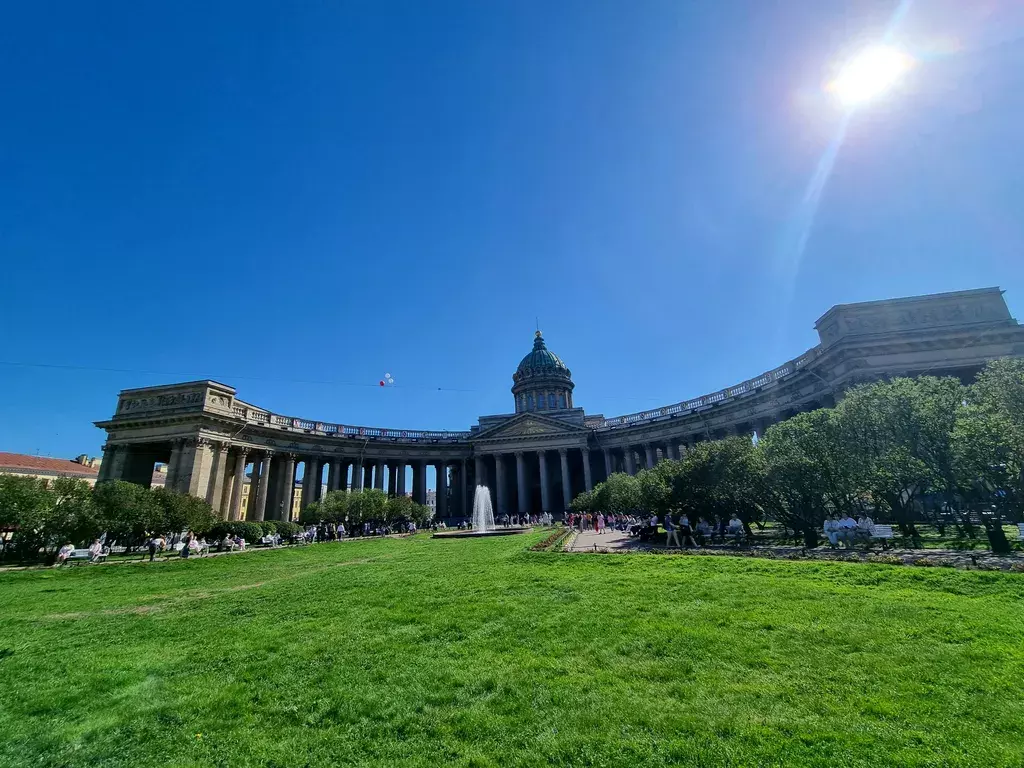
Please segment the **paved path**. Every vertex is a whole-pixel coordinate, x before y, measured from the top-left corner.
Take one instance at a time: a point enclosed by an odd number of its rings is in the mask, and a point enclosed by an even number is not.
[[[693,553],[727,555],[742,555],[775,558],[811,559],[818,560],[855,559],[866,560],[872,557],[884,557],[897,559],[909,565],[918,560],[928,560],[958,567],[983,567],[1006,570],[1024,568],[1024,554],[1016,551],[1006,556],[995,556],[988,550],[967,551],[939,549],[887,549],[873,548],[870,552],[861,548],[851,551],[843,549],[833,550],[826,546],[811,550],[798,546],[776,545],[758,545],[738,548],[728,545],[716,545],[687,551]],[[618,552],[666,550],[664,546],[641,542],[636,538],[620,531],[607,531],[601,534],[589,530],[575,534],[564,548],[564,552]],[[672,554],[682,554],[682,550],[672,549]]]
[[[612,530],[607,530],[603,533],[598,533],[590,529],[580,533],[576,533],[573,540],[566,546],[564,551],[573,552],[594,551],[598,549],[626,550],[635,548],[636,539],[630,537],[628,533]]]

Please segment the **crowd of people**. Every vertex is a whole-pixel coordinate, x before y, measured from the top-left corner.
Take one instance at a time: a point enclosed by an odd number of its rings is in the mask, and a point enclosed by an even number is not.
[[[670,547],[696,547],[719,542],[723,543],[732,542],[739,544],[743,542],[746,531],[742,521],[735,515],[714,525],[705,518],[700,516],[696,525],[692,524],[687,514],[682,514],[674,521],[671,515],[665,515],[662,525],[666,533],[666,544]],[[643,540],[652,540],[659,532],[659,519],[656,514],[628,513],[618,514],[588,513],[570,513],[566,520],[567,526],[580,532],[592,530],[600,534],[612,531],[620,531]]]
[[[721,520],[716,523],[709,522],[705,517],[700,517],[694,526],[686,513],[674,518],[670,515],[665,515],[659,526],[659,517],[654,514],[631,513],[623,514],[607,514],[599,513],[570,513],[564,523],[570,528],[582,532],[592,530],[599,534],[614,531],[624,532],[646,541],[652,540],[663,528],[666,536],[666,546],[670,548],[695,548],[717,543],[741,545],[747,540],[749,531],[735,513],[727,520]],[[828,515],[824,522],[823,531],[832,549],[842,548],[853,549],[856,544],[868,543],[874,535],[875,521],[866,513],[855,519],[847,513],[842,515]]]
[[[842,516],[828,515],[824,521],[823,531],[832,549],[837,549],[841,543],[845,549],[853,549],[856,543],[865,543],[871,540],[875,523],[866,513],[855,519],[846,512]]]

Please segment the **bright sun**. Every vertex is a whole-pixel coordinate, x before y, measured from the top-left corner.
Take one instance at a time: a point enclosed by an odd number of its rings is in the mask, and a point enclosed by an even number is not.
[[[836,79],[829,84],[828,90],[835,94],[844,105],[851,108],[867,102],[888,90],[899,80],[912,65],[913,60],[909,55],[889,46],[876,46],[863,51],[844,66]]]

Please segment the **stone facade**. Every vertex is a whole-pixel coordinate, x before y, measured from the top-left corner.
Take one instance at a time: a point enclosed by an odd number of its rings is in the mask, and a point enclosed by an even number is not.
[[[677,458],[693,443],[734,434],[762,433],[769,425],[804,410],[830,406],[851,385],[896,375],[955,375],[968,382],[990,359],[1024,356],[1024,328],[1011,317],[999,289],[992,288],[832,307],[816,324],[820,343],[797,358],[743,383],[693,399],[622,417],[589,416],[571,403],[573,386],[567,366],[545,348],[540,334],[513,378],[514,413],[483,417],[468,431],[399,430],[328,423],[271,413],[238,399],[234,388],[209,380],[121,391],[114,417],[96,424],[108,433],[98,480],[121,479],[149,485],[155,462],[167,462],[167,487],[206,498],[225,519],[286,519],[326,491],[374,487],[427,503],[426,467],[437,469],[436,510],[440,518],[469,517],[475,485],[489,487],[496,513],[564,512],[573,496],[618,471],[633,473],[664,458]],[[305,465],[300,501],[296,502],[295,478],[300,465]],[[256,492],[243,492],[249,477]]]

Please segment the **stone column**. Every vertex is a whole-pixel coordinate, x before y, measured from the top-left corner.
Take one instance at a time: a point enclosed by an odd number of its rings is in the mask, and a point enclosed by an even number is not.
[[[169,461],[167,467],[167,475],[165,479],[165,488],[170,491],[176,491],[176,484],[179,473],[180,475],[182,453],[184,449],[184,440],[179,438],[172,440],[172,449]],[[119,479],[119,476],[112,475],[117,464],[112,463],[110,476],[109,474],[107,479]],[[114,446],[115,452],[119,446]]]
[[[270,467],[273,454],[269,451],[265,452],[260,465],[259,484],[254,511],[254,515],[253,519],[257,521],[263,521],[265,516],[266,505],[270,479]]]
[[[559,452],[561,468],[562,487],[564,510],[566,513],[568,511],[572,500],[572,494],[568,461],[567,456],[567,449],[561,448]]]
[[[645,455],[646,469],[652,469],[656,463],[654,448],[651,443],[645,443],[643,446]]]
[[[604,460],[606,473],[606,480],[613,472],[613,461],[612,450],[609,448],[603,448],[602,451],[604,456]]]
[[[439,519],[443,519],[448,517],[448,489],[447,466],[443,461],[437,464],[436,469],[437,476],[436,483],[436,514]]]
[[[396,474],[396,495],[401,496],[406,496],[406,459],[402,458],[393,470]]]
[[[498,515],[507,514],[507,491],[506,476],[503,458],[502,454],[495,454],[495,461],[496,493],[496,511]]]
[[[314,462],[312,457],[304,457],[304,473],[301,488],[300,511],[304,510],[311,503],[313,494],[312,490],[313,476],[313,470],[312,466]]]
[[[426,505],[426,464],[424,460],[418,460],[413,463],[414,473],[414,483],[413,498],[415,502],[422,505]]]
[[[374,466],[373,464],[365,463],[362,468],[363,472],[362,487],[364,489],[371,489],[373,486],[373,470]]]
[[[516,462],[517,482],[518,504],[518,511],[520,515],[527,515],[530,511],[526,471],[525,452],[520,450],[515,452]]]
[[[248,449],[243,447],[239,449],[236,458],[232,488],[229,516],[231,520],[239,520],[242,518],[241,509],[241,504],[245,475],[245,467],[247,463]]]
[[[463,458],[460,464],[460,483],[461,507],[460,514],[465,517],[469,517],[472,511],[468,504],[468,463],[467,459]]]
[[[360,459],[353,459],[352,464],[352,473],[350,486],[351,492],[358,492],[362,490],[363,471]]]
[[[278,520],[290,521],[293,506],[295,478],[295,465],[296,455],[292,453],[285,454],[285,464],[282,478],[281,479],[281,492],[278,506],[280,513]]]
[[[397,478],[395,465],[392,463],[387,463],[388,471],[388,494],[391,498],[397,496]]]
[[[112,464],[112,459],[114,451],[112,445],[105,444],[102,449],[103,453],[97,477],[97,484],[106,480],[109,469]]]
[[[373,488],[384,491],[384,470],[385,462],[379,458],[375,463],[374,473]]]
[[[475,486],[486,486],[485,477],[484,461],[482,456],[475,456]]]
[[[636,474],[636,465],[634,452],[632,446],[627,445],[624,449],[624,459],[626,471],[631,476]]]
[[[222,442],[217,445],[214,460],[211,479],[206,500],[224,519],[224,511],[222,507],[223,490],[226,476],[228,471],[228,459],[229,443]]]
[[[180,469],[176,473],[174,490],[181,493],[189,493],[192,486],[193,478],[195,471],[195,466],[198,461],[196,454],[197,450],[197,437],[184,438],[178,465]]]
[[[328,492],[334,491],[338,490],[339,484],[339,479],[341,471],[341,464],[339,460],[335,458],[330,459],[328,474]]]
[[[581,449],[584,473],[585,489],[589,493],[593,488],[590,461],[590,449],[585,447]]]
[[[551,512],[550,500],[549,477],[546,452],[542,450],[539,453],[539,459],[542,511],[546,513]]]

